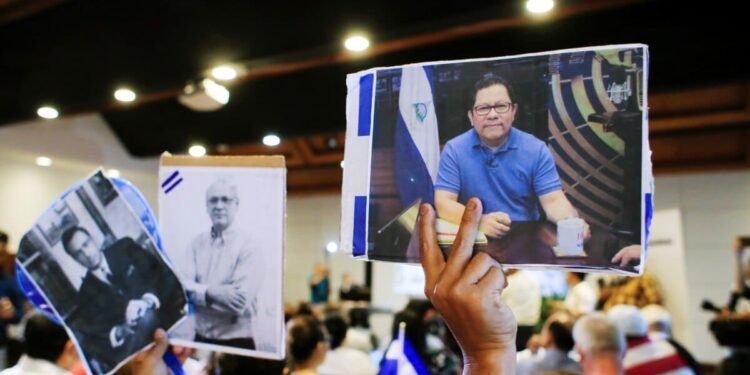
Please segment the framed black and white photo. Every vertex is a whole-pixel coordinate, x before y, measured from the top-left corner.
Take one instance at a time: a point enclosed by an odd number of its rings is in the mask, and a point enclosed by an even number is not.
[[[182,345],[243,355],[277,359],[284,359],[283,276],[283,244],[286,190],[286,171],[283,157],[210,157],[196,158],[164,155],[161,160],[160,170],[159,219],[163,244],[179,275],[192,305],[192,312],[171,336],[172,342]]]

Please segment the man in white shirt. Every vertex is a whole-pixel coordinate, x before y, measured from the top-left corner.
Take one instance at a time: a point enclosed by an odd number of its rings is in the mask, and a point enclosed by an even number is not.
[[[219,179],[208,187],[206,194],[206,208],[212,223],[210,230],[198,235],[191,243],[186,253],[186,266],[180,270],[183,277],[183,282],[191,299],[195,303],[196,341],[205,343],[249,349],[255,349],[255,342],[251,324],[260,282],[263,278],[264,268],[259,252],[245,232],[233,225],[240,203],[237,186],[224,179]]]
[[[598,297],[597,293],[591,285],[584,281],[585,273],[570,272],[566,274],[566,280],[569,286],[569,290],[564,302],[565,308],[575,317],[579,317],[595,310]]]
[[[503,291],[501,296],[509,306],[516,318],[518,326],[516,341],[518,351],[525,349],[528,340],[533,333],[534,326],[538,323],[540,317],[542,301],[541,288],[537,279],[528,271],[514,269],[510,269],[507,274],[508,285]]]
[[[27,320],[24,335],[24,341],[25,353],[16,365],[1,372],[0,375],[68,375],[70,370],[79,359],[74,344],[70,341],[64,328],[56,324],[40,313],[36,313]]]

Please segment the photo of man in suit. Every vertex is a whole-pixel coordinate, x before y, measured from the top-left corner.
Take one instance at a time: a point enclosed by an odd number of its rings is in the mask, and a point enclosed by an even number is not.
[[[134,351],[152,341],[153,333],[156,328],[167,329],[181,318],[185,299],[176,277],[152,254],[129,237],[123,237],[104,247],[100,246],[86,228],[77,226],[67,229],[62,236],[62,242],[65,252],[87,269],[78,293],[78,315],[71,327],[89,352],[90,365],[97,371],[107,372]]]

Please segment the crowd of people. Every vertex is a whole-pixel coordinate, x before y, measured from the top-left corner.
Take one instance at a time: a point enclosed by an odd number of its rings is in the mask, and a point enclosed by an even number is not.
[[[271,360],[239,356],[226,353],[210,353],[196,356],[192,349],[169,345],[165,332],[159,328],[154,334],[154,345],[139,354],[118,370],[118,374],[152,375],[170,373],[161,357],[169,349],[175,354],[188,374],[363,374],[376,374],[385,367],[392,348],[405,352],[405,341],[417,359],[413,365],[434,374],[702,374],[702,368],[692,355],[672,337],[670,313],[660,304],[662,299],[652,278],[603,278],[589,280],[594,274],[567,273],[568,294],[557,302],[543,300],[537,280],[526,271],[505,269],[485,253],[472,254],[472,245],[481,219],[481,202],[468,200],[457,239],[447,260],[436,244],[435,211],[429,204],[422,207],[420,252],[425,275],[425,299],[411,301],[393,316],[390,341],[380,343],[370,328],[368,304],[356,300],[331,304],[327,269],[319,265],[310,281],[311,302],[286,307],[287,349],[286,360]],[[13,366],[1,371],[0,375],[25,374],[84,374],[84,367],[64,328],[25,303],[14,281],[13,268],[3,264],[0,285],[0,319],[4,328],[21,323],[22,355],[13,355],[12,339],[2,334],[3,362]],[[741,318],[746,313],[741,310],[747,289],[742,278],[743,267],[738,267],[737,288],[729,307],[740,306],[737,313],[724,309],[721,317]],[[353,291],[366,296],[353,281],[351,275],[345,274],[339,297],[345,301]],[[0,262],[8,256],[6,235],[0,232]],[[740,367],[730,363],[719,367],[719,373],[728,374]]]

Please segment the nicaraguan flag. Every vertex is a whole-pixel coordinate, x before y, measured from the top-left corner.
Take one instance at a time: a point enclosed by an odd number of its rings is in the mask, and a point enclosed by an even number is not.
[[[424,202],[434,203],[434,183],[437,176],[440,154],[438,131],[438,127],[433,98],[431,67],[407,66],[402,69],[399,98],[399,112],[396,125],[394,148],[394,173],[397,187],[402,205],[406,207],[412,204],[419,198]]]
[[[430,375],[429,371],[422,362],[418,354],[405,336],[405,325],[402,323],[399,329],[398,338],[391,343],[381,364],[378,375]]]

